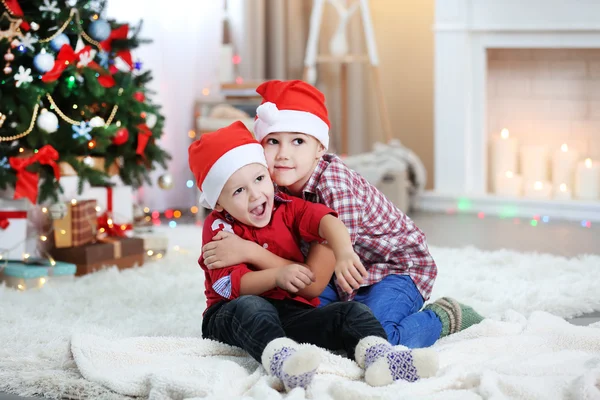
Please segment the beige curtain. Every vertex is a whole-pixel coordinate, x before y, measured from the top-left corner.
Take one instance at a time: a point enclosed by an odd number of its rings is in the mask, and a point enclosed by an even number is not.
[[[305,0],[228,0],[229,4],[232,38],[242,59],[239,69],[240,75],[248,79],[301,79],[313,1]],[[370,150],[372,141],[379,139],[378,134],[373,134],[372,130],[367,128],[369,104],[366,83],[370,81],[367,65],[353,64],[348,67],[348,133],[349,153],[354,154]],[[332,126],[331,133],[331,151],[336,151],[340,146],[339,128],[340,120],[340,91],[339,64],[319,64],[317,87],[325,93]],[[319,54],[328,54],[328,43],[338,23],[338,16],[332,6],[327,4],[325,8],[320,33]],[[351,53],[363,53],[365,49],[360,15],[356,12],[348,26],[348,40]],[[376,130],[381,130],[377,125]]]

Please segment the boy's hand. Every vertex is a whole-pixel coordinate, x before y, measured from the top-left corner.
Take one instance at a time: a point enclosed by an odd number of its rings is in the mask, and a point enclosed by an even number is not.
[[[249,241],[241,238],[234,234],[222,231],[213,236],[212,241],[202,246],[202,254],[204,262],[207,268],[214,269],[224,268],[243,263],[250,263],[249,255],[251,254],[253,247],[255,243]]]
[[[299,264],[292,264],[280,267],[276,276],[276,280],[277,286],[291,293],[295,293],[309,285],[315,280],[315,277],[311,270]]]
[[[336,258],[335,273],[338,283],[346,293],[351,294],[354,289],[359,289],[361,285],[368,276],[368,274],[365,268],[362,264],[358,255],[351,249],[340,254],[336,254]]]

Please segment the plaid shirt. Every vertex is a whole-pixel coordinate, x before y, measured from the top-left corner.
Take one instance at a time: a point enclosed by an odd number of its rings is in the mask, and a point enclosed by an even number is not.
[[[424,233],[416,227],[412,220],[396,207],[380,192],[357,173],[346,166],[338,156],[326,153],[319,162],[315,170],[303,190],[303,198],[309,201],[323,204],[336,211],[348,229],[356,252],[370,275],[362,286],[371,286],[391,274],[409,275],[424,299],[429,299],[437,273],[437,267],[429,251]],[[351,300],[356,296],[356,291],[349,296],[336,284],[340,300],[345,301]]]

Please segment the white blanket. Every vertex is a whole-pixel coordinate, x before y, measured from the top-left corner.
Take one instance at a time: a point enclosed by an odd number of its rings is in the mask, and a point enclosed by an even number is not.
[[[574,326],[560,318],[544,312],[535,312],[528,318],[510,310],[499,320],[488,319],[478,325],[440,341],[433,347],[440,355],[440,370],[436,377],[413,383],[400,382],[384,388],[371,388],[362,381],[362,371],[353,361],[323,351],[324,360],[314,381],[307,391],[296,389],[288,394],[279,392],[281,387],[278,381],[267,376],[263,368],[239,349],[212,341],[193,338],[159,337],[112,338],[83,333],[74,333],[71,343],[72,354],[81,373],[86,379],[103,385],[118,393],[133,396],[148,396],[152,399],[185,399],[198,397],[216,399],[246,398],[251,399],[381,399],[416,398],[445,399],[600,399],[600,328]]]

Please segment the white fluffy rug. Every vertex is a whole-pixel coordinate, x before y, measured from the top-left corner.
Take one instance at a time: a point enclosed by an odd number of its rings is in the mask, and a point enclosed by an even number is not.
[[[119,271],[112,269],[78,279],[71,283],[50,285],[38,291],[20,292],[0,286],[0,390],[25,395],[43,394],[48,397],[58,397],[121,398],[101,385],[84,379],[77,368],[70,351],[70,341],[73,334],[90,334],[108,338],[124,338],[142,336],[201,337],[201,315],[205,305],[203,293],[203,273],[196,263],[201,244],[200,228],[189,226],[169,230],[172,246],[179,246],[179,251],[172,250],[165,259],[134,270]],[[439,266],[439,275],[433,297],[449,295],[468,303],[487,316],[496,319],[508,316],[524,330],[527,322],[505,311],[512,309],[528,318],[534,310],[546,311],[561,317],[570,317],[600,309],[597,283],[600,279],[600,257],[590,256],[569,259],[547,255],[525,254],[507,251],[485,252],[471,248],[461,249],[431,248]],[[486,379],[499,379],[495,374],[479,376],[471,382],[473,398],[477,398]],[[450,388],[452,379],[465,378],[463,369],[447,365],[444,377]],[[454,343],[461,352],[465,349],[457,339],[443,341],[435,346],[442,352]],[[250,398],[264,396],[256,387],[245,394]],[[499,366],[502,356],[487,362]],[[449,398],[465,398],[459,394],[447,393]],[[293,393],[289,398],[303,398],[304,394]],[[448,361],[456,362],[461,358],[454,354]],[[327,394],[336,399],[334,387]],[[600,362],[587,366],[596,369]],[[507,345],[512,339],[506,338]]]

